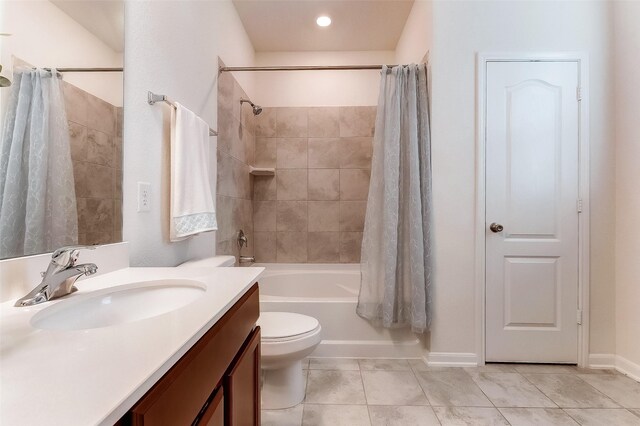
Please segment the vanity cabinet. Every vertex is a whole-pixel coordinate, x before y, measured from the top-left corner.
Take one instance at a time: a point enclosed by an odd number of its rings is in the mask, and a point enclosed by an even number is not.
[[[257,283],[215,324],[203,336],[132,408],[117,424],[121,425],[146,426],[166,425],[170,426],[193,425],[222,426],[258,426],[260,422],[260,328],[256,326],[259,314],[258,288]]]

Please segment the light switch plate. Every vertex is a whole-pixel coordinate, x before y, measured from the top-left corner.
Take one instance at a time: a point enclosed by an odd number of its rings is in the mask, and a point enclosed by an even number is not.
[[[146,212],[151,210],[151,184],[147,182],[138,182],[138,212]]]

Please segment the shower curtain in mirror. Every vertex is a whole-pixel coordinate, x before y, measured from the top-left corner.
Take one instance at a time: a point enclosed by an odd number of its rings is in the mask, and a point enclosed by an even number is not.
[[[417,333],[428,331],[430,322],[431,244],[430,240],[431,216],[431,182],[430,139],[426,64],[382,68],[380,90],[373,146],[372,168],[361,255],[361,285],[357,308],[358,314],[378,325],[389,328],[407,326]]]
[[[76,244],[78,229],[75,190],[68,128],[59,72],[51,71],[26,69],[16,71],[9,96],[0,149],[0,258],[46,252],[65,245]]]

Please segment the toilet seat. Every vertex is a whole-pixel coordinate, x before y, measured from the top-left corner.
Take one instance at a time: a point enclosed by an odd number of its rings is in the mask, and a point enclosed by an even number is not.
[[[320,327],[318,320],[312,317],[300,314],[285,312],[262,312],[257,324],[261,327],[261,340],[264,342],[285,342],[293,340],[304,339],[314,335],[319,331]]]

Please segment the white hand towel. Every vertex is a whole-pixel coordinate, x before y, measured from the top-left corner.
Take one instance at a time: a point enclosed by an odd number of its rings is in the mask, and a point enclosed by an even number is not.
[[[209,139],[209,125],[194,113],[176,102],[176,107],[172,113],[171,126],[171,174],[170,241],[178,241],[202,232],[217,230],[217,222],[210,176],[215,180],[217,166],[216,155],[216,142]],[[214,154],[210,157],[210,148]]]

